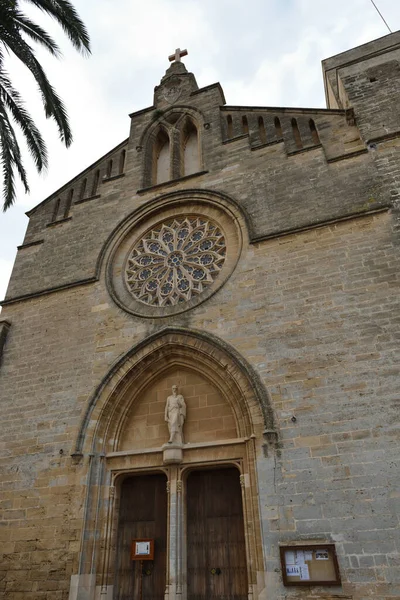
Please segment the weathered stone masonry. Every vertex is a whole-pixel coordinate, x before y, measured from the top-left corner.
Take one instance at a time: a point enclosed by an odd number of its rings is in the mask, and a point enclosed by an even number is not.
[[[125,469],[150,468],[149,455],[128,458],[108,457],[108,426],[118,450],[131,448],[137,412],[129,412],[129,428],[120,435],[111,410],[130,411],[123,389],[133,364],[145,374],[171,360],[166,378],[184,373],[187,391],[213,374],[206,353],[215,361],[215,387],[223,380],[242,383],[254,434],[254,447],[243,459],[249,474],[247,514],[254,532],[249,583],[254,598],[342,598],[387,600],[400,597],[398,459],[400,279],[398,212],[400,172],[398,91],[400,83],[400,33],[395,33],[322,62],[328,109],[303,109],[227,106],[219,83],[200,89],[181,63],[173,63],[155,93],[155,105],[132,115],[129,138],[30,212],[26,238],[19,250],[0,320],[0,391],[2,422],[0,434],[1,545],[0,588],[4,600],[112,598],[115,562],[106,538],[111,472],[105,463],[124,459]],[[180,310],[145,314],[114,300],[119,249],[139,227],[186,211],[212,219],[231,220],[229,267],[204,301]],[[279,543],[305,540],[336,543],[342,583],[339,588],[284,588],[280,571]],[[219,398],[212,419],[198,405],[199,423],[187,425],[197,443],[203,428],[206,439],[226,439],[234,430],[228,406]],[[175,136],[170,180],[160,184],[153,180],[154,156],[149,149],[162,125]],[[201,150],[198,171],[183,176],[180,119],[188,115],[196,125]],[[164,94],[171,75],[183,81],[177,100]],[[204,355],[201,377],[194,381],[192,350]],[[158,418],[145,417],[149,436],[162,439]],[[171,350],[169,355],[158,350],[158,338]],[[168,600],[177,597],[172,575]],[[197,449],[196,460],[205,461],[205,450]],[[164,390],[162,378],[153,388]],[[173,356],[185,366],[177,368]]]

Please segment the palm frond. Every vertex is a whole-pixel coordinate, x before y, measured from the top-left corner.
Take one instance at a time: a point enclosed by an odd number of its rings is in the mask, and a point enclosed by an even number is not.
[[[69,0],[27,0],[38,8],[56,20],[62,28],[75,48],[83,53],[90,53],[90,40],[88,32],[83,22],[80,18],[76,10]]]
[[[10,80],[4,71],[0,70],[0,101],[11,113],[15,121],[21,129],[27,142],[28,149],[34,161],[37,170],[40,172],[48,166],[47,152],[45,143],[40,133],[28,112],[24,107],[22,99],[17,91],[13,87]]]
[[[8,47],[24,64],[32,73],[39,87],[44,105],[46,117],[53,117],[57,123],[60,137],[67,147],[72,143],[72,136],[65,107],[63,103],[49,82],[39,62],[36,58],[31,47],[25,41],[21,35],[11,35],[3,30],[3,32],[0,24],[0,35],[4,35],[4,40]]]
[[[4,211],[15,201],[15,173],[18,173],[27,193],[29,189],[25,169],[22,162],[20,149],[13,126],[14,122],[20,127],[39,173],[47,167],[47,150],[43,139],[25,106],[21,97],[12,84],[9,76],[4,69],[4,51],[11,52],[30,70],[38,85],[47,118],[54,118],[57,124],[60,137],[67,147],[72,143],[72,136],[65,107],[62,101],[52,86],[27,39],[46,48],[54,56],[59,57],[61,53],[54,39],[41,27],[24,14],[19,7],[21,0],[0,0],[0,162],[2,166],[4,185]],[[87,30],[70,0],[26,0],[56,21],[62,28],[76,49],[84,53],[90,53],[90,42]]]
[[[15,22],[22,32],[31,38],[35,42],[45,47],[49,52],[49,53],[58,58],[61,54],[59,47],[53,39],[47,33],[43,28],[35,23],[21,12],[17,11],[15,13]]]
[[[3,197],[4,201],[3,210],[7,210],[15,201],[15,184],[14,167],[18,171],[26,192],[29,192],[29,186],[27,180],[26,173],[22,163],[20,150],[14,130],[11,124],[7,113],[4,107],[0,103],[0,162],[2,163],[3,181]]]

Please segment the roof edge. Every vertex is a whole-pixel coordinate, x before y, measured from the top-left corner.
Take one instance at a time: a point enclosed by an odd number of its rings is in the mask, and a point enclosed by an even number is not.
[[[325,113],[344,115],[347,111],[344,109],[310,108],[292,107],[281,107],[259,106],[248,106],[230,105],[226,105],[220,108],[220,110],[229,111],[251,110],[254,111],[264,111],[279,112],[290,113],[297,112],[314,114],[316,113],[327,114]]]
[[[129,138],[126,139],[110,150],[74,177],[52,193],[42,201],[24,214],[29,217],[41,206],[47,202],[55,196],[63,192],[67,188],[75,181],[79,179],[84,174],[89,171],[105,158],[114,152],[128,143]]]

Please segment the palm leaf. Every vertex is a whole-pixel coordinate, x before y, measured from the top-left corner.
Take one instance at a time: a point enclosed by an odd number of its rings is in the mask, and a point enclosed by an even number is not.
[[[15,22],[19,29],[32,39],[35,42],[45,47],[53,56],[60,57],[61,53],[59,47],[51,37],[47,33],[44,29],[29,19],[22,13],[15,11]]]
[[[58,126],[60,137],[67,147],[72,143],[72,136],[65,107],[63,103],[49,82],[40,64],[36,58],[31,48],[20,35],[12,35],[2,29],[0,24],[0,35],[4,35],[4,40],[8,47],[24,64],[30,70],[38,84],[45,110],[46,117],[53,117]]]
[[[72,143],[72,136],[65,107],[49,81],[26,38],[44,47],[54,56],[60,57],[59,47],[50,35],[40,26],[34,22],[19,9],[20,0],[0,0],[0,160],[2,167],[4,182],[4,211],[15,201],[15,171],[19,174],[26,191],[29,191],[25,169],[22,163],[20,150],[11,119],[21,128],[36,167],[39,172],[47,167],[47,151],[43,138],[25,107],[21,97],[13,86],[9,77],[4,68],[3,49],[12,52],[30,70],[38,85],[47,118],[51,117],[56,121],[61,139],[67,147]],[[56,21],[62,28],[76,49],[84,53],[90,53],[90,43],[87,29],[69,0],[26,0]]]
[[[35,163],[38,173],[48,166],[46,145],[40,133],[29,114],[24,107],[23,102],[18,92],[12,86],[11,82],[4,71],[0,71],[0,101],[11,113],[15,121],[20,127],[25,137],[31,155]]]
[[[15,185],[14,168],[16,168],[24,185],[26,193],[29,189],[25,170],[22,163],[20,150],[14,130],[11,124],[7,113],[4,107],[0,103],[0,158],[2,165],[4,186],[3,191],[4,204],[3,209],[4,211],[11,206],[15,198]]]
[[[59,23],[75,48],[84,53],[90,53],[90,39],[86,28],[72,4],[67,0],[27,0],[38,8],[52,17]]]

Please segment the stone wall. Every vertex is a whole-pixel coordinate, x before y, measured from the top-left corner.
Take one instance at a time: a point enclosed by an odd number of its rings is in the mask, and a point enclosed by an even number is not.
[[[154,448],[162,446],[168,440],[168,428],[164,418],[166,399],[171,393],[171,385],[178,385],[179,393],[183,395],[186,403],[186,420],[184,430],[184,437],[185,443],[203,442],[214,440],[232,439],[237,437],[237,430],[234,415],[215,386],[200,375],[184,369],[176,369],[167,373],[146,390],[127,416],[124,428],[125,433],[118,445],[118,450],[123,450],[146,448]]]
[[[362,129],[358,138],[343,109],[313,114],[322,144],[291,154],[285,141],[252,149],[251,118],[249,132],[224,143],[223,100],[218,85],[194,92],[189,103],[202,111],[204,173],[148,190],[140,190],[143,172],[143,131],[153,120],[155,107],[134,115],[124,174],[101,183],[99,197],[71,206],[70,219],[46,228],[53,216],[50,199],[32,212],[26,240],[18,255],[2,316],[11,324],[4,346],[0,374],[2,425],[0,433],[1,546],[4,554],[0,570],[0,591],[5,600],[67,600],[71,575],[77,574],[92,456],[72,457],[90,397],[130,349],[166,326],[212,334],[235,350],[250,365],[268,391],[279,437],[278,448],[271,452],[259,432],[255,443],[259,493],[253,496],[260,513],[267,586],[263,599],[310,598],[309,589],[286,589],[282,586],[278,543],[300,540],[333,541],[336,545],[343,585],[334,592],[340,598],[387,600],[400,597],[398,495],[395,490],[398,479],[399,282],[400,274],[396,204],[400,172],[398,138],[391,136],[377,141],[374,148],[364,146],[369,134]],[[113,302],[107,288],[103,249],[112,247],[111,233],[134,211],[169,191],[214,190],[232,198],[242,216],[243,249],[232,275],[207,301],[183,313],[163,318],[142,318],[126,313]],[[222,436],[231,437],[229,409],[222,400],[217,410],[224,411]],[[210,388],[211,400],[193,388],[193,401],[211,406],[218,394]],[[123,437],[123,450],[137,442],[131,435],[133,411]],[[363,138],[362,152],[346,153],[345,144]],[[331,597],[332,589],[319,587],[311,597]],[[362,122],[367,107],[356,104],[356,120]],[[192,434],[201,422],[201,414],[191,420]],[[161,404],[157,398],[157,424],[160,428]],[[158,390],[148,387],[145,392],[150,400]],[[351,98],[351,80],[342,79]],[[154,382],[164,394],[164,381]]]
[[[397,90],[400,73],[392,56],[399,52],[395,47],[386,54],[366,60],[354,60],[339,69],[333,59],[324,66],[330,77],[337,69],[349,100],[341,110],[226,107],[219,86],[210,86],[193,93],[189,101],[190,111],[198,120],[200,145],[202,150],[203,171],[159,186],[143,188],[143,174],[151,157],[147,149],[148,132],[158,123],[172,121],[185,113],[182,107],[161,110],[155,107],[133,114],[128,147],[123,143],[89,169],[30,212],[30,221],[24,244],[19,250],[6,298],[10,300],[68,285],[90,282],[98,278],[100,257],[110,236],[118,225],[135,210],[165,192],[183,189],[208,189],[223,192],[236,201],[247,216],[251,238],[255,240],[392,205],[399,198],[398,183],[400,173],[396,123]],[[75,195],[66,219],[54,220],[54,204],[60,197],[63,204],[72,188],[79,188],[84,175],[89,180],[97,169],[101,174],[97,194],[82,201]],[[123,174],[104,178],[110,159],[115,165],[122,151],[126,152]],[[373,83],[366,79],[369,68],[390,69]],[[258,132],[258,119],[261,115],[264,120],[268,141],[262,144]],[[297,121],[302,139],[302,147],[296,147],[291,121]],[[309,126],[310,118],[315,124],[321,144],[313,142]],[[283,136],[278,138],[272,123],[278,116]],[[232,137],[228,137],[226,122],[228,116],[233,117]],[[248,132],[243,135],[242,126],[243,115],[247,118]],[[344,110],[350,105],[356,113]],[[373,135],[367,127],[374,127]]]
[[[258,457],[260,501],[266,535],[264,541],[270,574],[278,567],[277,541],[322,538],[336,541],[345,591],[361,599],[372,589],[376,598],[396,597],[395,567],[398,538],[395,486],[398,436],[396,400],[398,392],[398,323],[395,316],[399,304],[398,285],[399,271],[397,246],[392,236],[392,217],[387,212],[247,246],[231,279],[205,304],[170,320],[175,324],[212,333],[234,346],[258,372],[270,393],[278,420],[282,451],[271,480],[269,460]],[[1,372],[3,408],[2,467],[3,548],[6,554],[5,598],[19,598],[12,593],[20,590],[26,598],[46,598],[53,586],[60,598],[66,597],[70,573],[76,571],[84,504],[87,459],[76,466],[70,458],[87,401],[113,363],[131,347],[166,323],[148,322],[125,314],[111,302],[103,282],[8,306],[7,317],[12,323]]]

